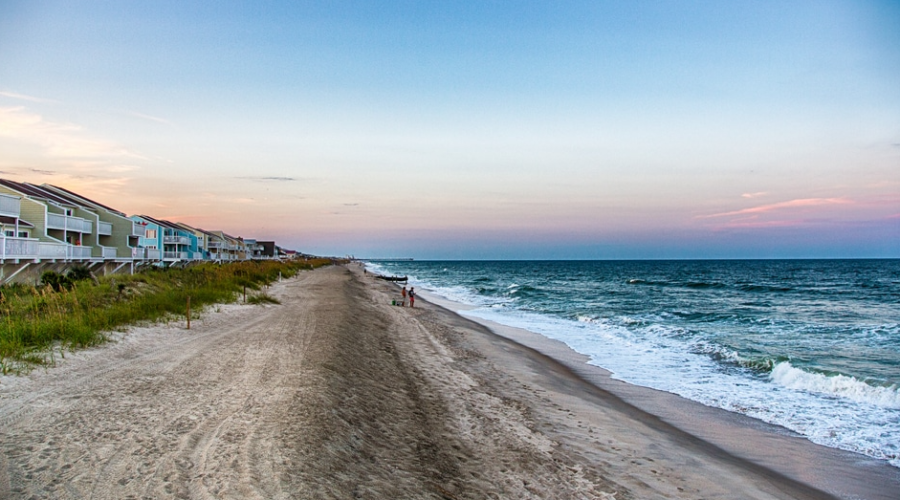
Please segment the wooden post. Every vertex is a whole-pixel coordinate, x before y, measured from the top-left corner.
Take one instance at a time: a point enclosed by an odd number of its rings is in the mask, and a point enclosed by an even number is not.
[[[246,285],[244,285],[243,288],[243,300],[245,304],[247,302],[246,293]]]
[[[191,309],[190,308],[190,296],[188,296],[187,299],[187,330],[190,330]]]

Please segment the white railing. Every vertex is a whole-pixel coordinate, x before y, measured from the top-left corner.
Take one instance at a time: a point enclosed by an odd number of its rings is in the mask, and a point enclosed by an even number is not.
[[[11,259],[33,259],[38,257],[39,253],[39,241],[36,239],[0,236],[0,241],[2,241],[2,245],[0,245],[0,260]]]
[[[163,260],[189,260],[190,257],[189,252],[180,252],[165,251],[163,254]]]
[[[101,254],[104,259],[113,259],[117,257],[117,247],[111,247],[101,246]]]
[[[225,243],[220,241],[209,240],[208,244],[208,248],[213,249],[220,249],[225,247]]]
[[[66,216],[64,215],[48,213],[47,216],[47,227],[53,229],[57,229],[66,230]]]
[[[132,236],[136,236],[143,237],[145,236],[145,226],[137,222],[133,221],[132,222]]]
[[[98,224],[98,234],[107,236],[112,235],[113,226],[111,223],[100,221]]]
[[[0,215],[3,215],[15,217],[19,217],[20,213],[20,198],[18,197],[2,194],[0,194]]]
[[[182,236],[164,236],[162,241],[166,244],[171,244],[188,245],[192,244],[190,238]]]
[[[151,248],[147,248],[137,247],[132,249],[132,255],[134,259],[145,260],[160,260],[160,253],[159,249]]]
[[[92,247],[78,246],[70,245],[67,249],[67,258],[80,260],[83,259],[87,259],[91,258],[92,254]]]
[[[67,259],[67,251],[68,245],[63,243],[59,243],[39,242],[39,248],[38,257],[42,259]]]
[[[54,229],[70,231],[75,231],[83,233],[92,233],[92,222],[76,217],[72,217],[59,214],[47,213],[47,227],[50,229]]]

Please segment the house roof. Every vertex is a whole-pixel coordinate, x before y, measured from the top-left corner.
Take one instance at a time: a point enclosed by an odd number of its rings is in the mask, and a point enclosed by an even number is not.
[[[43,199],[57,204],[61,204],[74,207],[79,204],[60,196],[53,192],[32,184],[18,182],[5,179],[0,179],[0,184],[9,188],[17,191],[29,197]]]
[[[99,207],[114,213],[121,216],[125,217],[124,213],[120,211],[97,202],[85,197],[84,196],[54,185],[45,184],[42,186],[47,186],[55,190],[61,191],[77,199]]]
[[[152,217],[145,215],[139,215],[139,217],[155,224],[161,227],[177,230],[185,231],[186,229],[174,223],[164,220],[160,219],[156,219]]]
[[[31,186],[53,195],[59,199],[63,200],[70,205],[85,208],[94,212],[95,208],[86,203],[76,195],[69,193],[61,193],[53,191],[48,187],[29,184]]]
[[[197,228],[180,222],[179,221],[178,225],[192,231],[197,231],[202,233],[209,237],[221,238],[222,237],[209,231],[205,230],[201,228]]]

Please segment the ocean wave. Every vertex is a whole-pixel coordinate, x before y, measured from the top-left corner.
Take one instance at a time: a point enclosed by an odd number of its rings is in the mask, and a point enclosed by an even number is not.
[[[774,367],[781,363],[786,361],[787,357],[775,357],[777,358],[762,356],[750,357],[730,348],[713,344],[702,344],[695,348],[695,352],[705,354],[717,362],[726,365],[734,366],[748,370],[761,376],[770,374]]]
[[[858,402],[872,404],[887,408],[900,409],[900,391],[896,385],[888,386],[881,386],[871,385],[852,376],[840,375],[828,375],[821,373],[809,372],[792,366],[790,362],[784,361],[775,365],[770,374],[771,381],[779,385],[792,389],[849,399]]]
[[[711,288],[723,288],[727,286],[726,284],[718,282],[687,282],[682,285],[688,288],[706,289]]]
[[[794,290],[793,288],[785,286],[764,285],[754,284],[746,284],[738,287],[738,289],[744,291],[749,292],[772,293],[781,293],[790,292]]]

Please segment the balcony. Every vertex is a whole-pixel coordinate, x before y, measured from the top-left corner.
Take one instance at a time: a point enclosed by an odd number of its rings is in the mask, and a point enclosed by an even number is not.
[[[92,233],[92,223],[82,218],[67,216],[59,214],[47,213],[47,229],[53,229],[86,233]]]
[[[190,245],[191,243],[190,238],[182,236],[164,236],[163,239],[164,244]]]
[[[18,218],[20,214],[20,198],[13,196],[2,194],[0,194],[0,215],[9,216]]]
[[[165,251],[163,254],[163,260],[190,260],[190,252]]]
[[[100,221],[97,228],[98,234],[104,236],[108,236],[112,235],[113,225],[110,223]]]
[[[145,237],[145,226],[137,222],[132,221],[132,236]]]
[[[92,248],[83,246],[73,246],[69,245],[67,249],[67,258],[73,260],[79,260],[90,259],[92,255]]]
[[[63,260],[67,258],[67,249],[69,245],[62,243],[57,243],[39,242],[38,254],[38,258],[49,260]]]
[[[160,260],[160,252],[158,249],[152,248],[134,247],[136,248],[132,248],[132,258],[139,260]]]
[[[109,247],[101,246],[101,255],[103,259],[115,259],[117,256],[117,247]]]
[[[8,237],[0,235],[0,260],[13,259],[34,259],[38,257],[39,253],[39,243],[38,239],[24,238]]]

